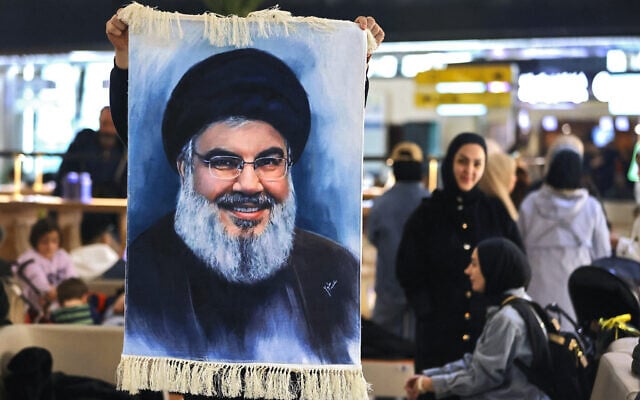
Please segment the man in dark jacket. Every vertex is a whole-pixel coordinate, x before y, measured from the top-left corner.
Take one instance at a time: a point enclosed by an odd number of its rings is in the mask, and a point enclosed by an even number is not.
[[[64,180],[67,172],[88,172],[92,180],[92,196],[106,198],[112,197],[119,198],[126,197],[126,153],[122,144],[118,138],[112,117],[110,107],[105,107],[100,110],[99,125],[99,130],[85,129],[79,131],[64,156],[56,177],[56,188],[54,194],[59,196],[63,195],[62,190]]]

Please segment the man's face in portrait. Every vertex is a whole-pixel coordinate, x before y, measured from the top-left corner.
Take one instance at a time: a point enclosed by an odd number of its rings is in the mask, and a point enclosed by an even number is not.
[[[248,121],[236,126],[231,126],[226,123],[216,123],[204,131],[195,143],[195,153],[204,156],[204,162],[196,155],[194,173],[194,189],[212,203],[218,203],[220,210],[219,220],[228,235],[247,237],[263,233],[272,216],[272,207],[285,201],[289,194],[288,176],[261,179],[259,170],[272,167],[269,165],[257,167],[253,164],[245,164],[237,177],[232,179],[216,176],[212,170],[215,166],[204,163],[209,160],[217,160],[212,157],[236,157],[247,162],[253,162],[257,159],[272,158],[279,161],[287,156],[286,146],[283,138],[270,124],[260,121]],[[261,201],[259,196],[267,197]],[[220,162],[226,161],[221,158]]]
[[[245,283],[255,283],[269,277],[284,265],[292,246],[296,207],[294,194],[289,179],[287,160],[288,156],[285,140],[272,126],[264,121],[217,122],[211,125],[190,143],[191,149],[182,162],[182,183],[176,213],[176,229],[194,253],[229,281]]]
[[[163,146],[170,165],[178,170],[181,180],[174,226],[176,232],[199,259],[226,280],[239,283],[253,284],[271,277],[285,265],[293,246],[296,210],[295,197],[288,170],[303,152],[311,129],[311,113],[306,91],[293,71],[281,60],[261,50],[246,48],[213,55],[192,66],[176,84],[166,105],[162,125]]]

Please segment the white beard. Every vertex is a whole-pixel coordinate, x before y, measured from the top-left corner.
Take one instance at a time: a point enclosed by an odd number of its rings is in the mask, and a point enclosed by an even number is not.
[[[284,266],[293,246],[296,209],[296,204],[293,186],[289,180],[289,197],[282,203],[274,203],[270,210],[269,219],[263,232],[257,235],[251,234],[247,237],[229,235],[221,221],[220,208],[216,203],[217,199],[211,202],[194,190],[191,171],[186,171],[180,190],[176,210],[174,227],[176,232],[199,259],[228,281],[237,283],[252,284],[262,281],[273,275]],[[238,225],[242,230],[243,226]]]

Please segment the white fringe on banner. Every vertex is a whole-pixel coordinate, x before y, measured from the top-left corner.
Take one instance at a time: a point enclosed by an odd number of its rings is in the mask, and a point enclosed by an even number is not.
[[[253,39],[252,32],[259,37],[267,38],[276,34],[287,36],[302,22],[320,31],[330,31],[334,29],[337,23],[354,23],[349,21],[332,20],[316,17],[293,17],[290,12],[281,10],[276,7],[249,13],[247,17],[239,17],[234,15],[226,16],[213,13],[194,15],[162,11],[134,2],[118,12],[118,17],[128,25],[131,32],[144,34],[163,40],[169,40],[173,38],[183,38],[183,33],[180,21],[203,21],[203,30],[202,37],[207,38],[213,46],[223,46],[246,47],[252,44]],[[367,44],[369,53],[373,52],[377,46],[372,34],[367,29]],[[250,29],[253,25],[258,27],[254,30]]]
[[[137,393],[141,390],[164,391],[175,393],[188,393],[207,396],[242,397],[249,399],[300,400],[367,400],[369,388],[364,378],[361,365],[316,365],[312,366],[276,364],[247,364],[210,362],[154,357],[122,355],[117,371],[118,389],[128,391],[133,394]]]

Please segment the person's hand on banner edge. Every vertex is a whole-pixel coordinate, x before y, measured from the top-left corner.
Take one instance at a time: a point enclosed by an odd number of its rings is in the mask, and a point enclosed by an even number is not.
[[[383,30],[373,17],[369,16],[358,16],[355,20],[362,30],[368,30],[371,34],[371,36],[374,40],[374,47],[370,44],[368,45],[366,61],[368,63],[371,57],[372,53],[382,42],[384,40],[385,34]]]
[[[128,29],[128,25],[118,18],[118,13],[121,9],[118,10],[106,23],[106,33],[107,37],[113,46],[115,51],[115,65],[121,69],[128,69],[128,50],[129,44]]]
[[[118,18],[118,13],[121,8],[106,22],[106,33],[107,37],[113,46],[115,51],[115,63],[118,68],[124,69],[128,69],[128,25]],[[372,52],[381,44],[384,39],[385,35],[384,31],[372,16],[358,16],[355,20],[362,30],[368,30],[373,38],[374,43],[368,46],[366,61],[370,60]]]

